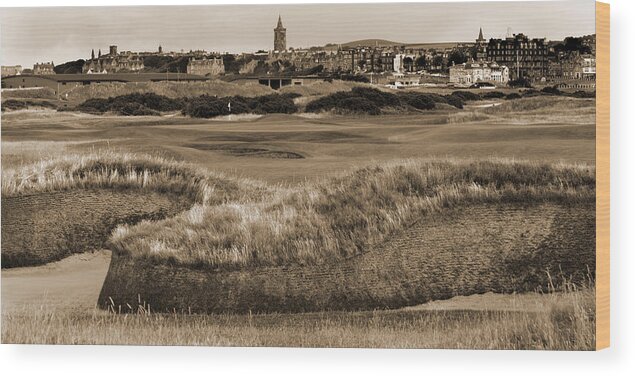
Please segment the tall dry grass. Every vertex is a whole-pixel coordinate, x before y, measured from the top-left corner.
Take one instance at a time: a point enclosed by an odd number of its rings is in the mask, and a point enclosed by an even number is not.
[[[474,203],[519,203],[556,202],[560,203],[593,202],[595,195],[595,168],[583,165],[546,164],[508,160],[464,161],[403,161],[359,170],[344,176],[290,189],[278,188],[264,200],[233,201],[218,205],[198,205],[176,217],[154,222],[142,222],[133,226],[122,226],[115,230],[111,239],[111,247],[114,251],[133,256],[173,262],[186,265],[202,265],[232,269],[251,266],[295,264],[313,264],[357,255],[423,216],[439,212],[445,208]]]
[[[530,112],[534,111],[543,112],[552,112],[555,108],[559,111],[586,108],[590,108],[595,106],[595,100],[589,99],[579,99],[567,97],[545,96],[539,96],[535,97],[531,97],[505,101],[499,105],[490,107],[483,108],[482,111],[487,114],[508,114],[516,112]]]
[[[219,97],[230,96],[237,96],[252,97],[276,93],[272,88],[256,83],[239,84],[215,80],[203,82],[150,82],[128,83],[102,83],[78,87],[74,88],[68,92],[68,99],[73,100],[82,101],[93,98],[105,98],[136,93],[153,93],[166,96],[172,98],[195,97],[202,95],[219,96]]]
[[[194,202],[208,205],[238,199],[242,196],[256,197],[265,191],[265,187],[256,182],[247,179],[231,178],[220,173],[207,171],[185,163],[154,156],[114,152],[106,150],[83,154],[58,155],[30,164],[2,170],[2,197],[10,197],[42,192],[92,188],[119,189],[136,189],[187,196]]]
[[[541,311],[516,311],[491,309],[485,310],[445,310],[441,311],[411,310],[348,312],[325,312],[309,314],[221,315],[154,314],[147,306],[140,307],[136,314],[115,314],[96,310],[88,313],[76,312],[56,312],[41,308],[3,314],[2,343],[55,344],[105,344],[239,346],[347,347],[405,348],[519,349],[550,350],[592,350],[595,345],[595,325],[594,288],[569,286],[563,293],[544,294],[539,297]]]
[[[54,90],[46,87],[40,88],[27,88],[16,90],[2,90],[2,100],[14,98],[18,99],[25,98],[57,99],[57,97]]]
[[[201,265],[231,269],[249,266],[295,264],[313,264],[357,255],[418,219],[449,207],[474,203],[533,203],[550,201],[560,203],[593,202],[595,195],[595,170],[593,166],[538,163],[499,159],[476,161],[445,160],[401,161],[358,170],[346,175],[292,188],[271,187],[249,180],[229,177],[158,157],[101,152],[78,156],[65,156],[2,172],[2,196],[7,197],[37,192],[87,188],[136,189],[169,193],[190,197],[195,204],[192,208],[174,217],[159,221],[120,226],[114,231],[109,246],[118,253],[188,265]]]

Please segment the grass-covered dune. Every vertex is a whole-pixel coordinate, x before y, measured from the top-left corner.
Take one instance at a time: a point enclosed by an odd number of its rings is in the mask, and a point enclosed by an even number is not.
[[[99,299],[100,307],[135,310],[141,301],[158,311],[213,312],[286,312],[332,310],[356,310],[405,306],[448,297],[486,292],[518,292],[550,287],[549,273],[563,276],[575,283],[593,278],[595,246],[595,168],[584,165],[546,164],[508,160],[408,160],[359,169],[345,175],[295,187],[267,186],[249,180],[229,177],[160,158],[108,153],[76,157],[63,157],[2,172],[3,227],[2,252],[3,267],[39,263],[105,245],[113,251],[113,259]]]
[[[489,291],[508,292],[532,291],[549,286],[549,273],[562,275],[575,281],[593,278],[595,239],[595,169],[585,166],[552,165],[500,160],[472,162],[450,161],[409,161],[362,169],[348,175],[295,189],[281,189],[265,200],[235,201],[220,205],[199,205],[173,218],[117,228],[109,244],[115,253],[98,303],[103,307],[136,307],[140,299],[158,311],[215,312],[284,312],[363,309],[398,307],[434,300]]]
[[[136,223],[141,220],[156,220],[173,216],[197,203],[213,204],[236,198],[251,183],[203,172],[184,164],[153,157],[111,153],[100,153],[78,156],[64,156],[17,168],[4,169],[2,175],[2,268],[42,264],[63,258],[71,254],[102,248],[116,225]]]

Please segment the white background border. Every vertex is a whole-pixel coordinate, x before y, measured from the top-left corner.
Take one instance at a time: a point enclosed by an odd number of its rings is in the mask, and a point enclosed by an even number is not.
[[[632,68],[635,58],[635,23],[631,17],[635,12],[635,2],[627,0],[611,0],[611,7],[611,223],[611,348],[598,352],[420,350],[232,348],[186,347],[78,346],[0,345],[0,373],[5,375],[20,374],[60,375],[83,374],[95,375],[160,374],[175,374],[192,375],[217,373],[221,374],[276,375],[286,374],[303,375],[343,374],[388,375],[405,373],[446,375],[450,374],[489,375],[592,375],[631,374],[635,368],[633,297],[635,293],[634,272],[629,269],[634,267],[635,242],[631,236],[635,223],[631,215],[635,212],[635,126],[632,94],[635,90],[635,74]],[[42,1],[22,0],[18,2],[2,3],[2,6],[32,6],[55,5],[75,6],[96,5],[151,5],[218,4],[231,2],[186,0],[183,4],[171,0],[130,1],[104,0],[80,1]],[[304,1],[250,1],[238,0],[231,3],[301,3]],[[346,2],[379,2],[350,0]],[[337,2],[326,0],[319,3]]]

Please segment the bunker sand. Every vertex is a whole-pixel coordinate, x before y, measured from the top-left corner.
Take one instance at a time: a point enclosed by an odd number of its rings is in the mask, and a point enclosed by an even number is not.
[[[1,277],[2,287],[2,313],[36,309],[43,307],[57,311],[85,311],[95,308],[97,297],[102,286],[110,263],[111,252],[106,250],[92,252],[73,255],[62,260],[41,266],[3,269]]]

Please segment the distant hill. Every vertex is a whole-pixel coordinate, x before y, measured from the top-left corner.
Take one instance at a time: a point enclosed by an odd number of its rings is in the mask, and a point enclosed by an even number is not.
[[[369,46],[374,46],[383,47],[403,45],[406,43],[397,42],[381,39],[363,39],[365,40],[360,40],[348,42],[340,45],[343,47]]]
[[[422,48],[426,49],[435,48],[439,49],[455,47],[458,44],[464,44],[467,42],[445,42],[423,43],[412,43],[398,42],[381,39],[365,39],[363,40],[358,40],[340,44],[331,43],[323,47],[326,49],[336,49],[340,46],[343,48],[348,48],[362,46],[374,46],[381,47],[402,46],[406,46],[412,48]]]

